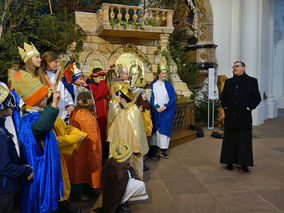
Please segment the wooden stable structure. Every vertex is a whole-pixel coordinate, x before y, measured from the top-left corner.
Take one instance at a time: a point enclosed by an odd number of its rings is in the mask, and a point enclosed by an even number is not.
[[[195,121],[194,102],[192,101],[187,101],[189,102],[177,103],[176,105],[176,109],[174,119],[173,127],[172,131],[170,147],[171,147],[188,142],[195,139],[196,137],[196,131],[190,130],[190,125],[195,125]]]

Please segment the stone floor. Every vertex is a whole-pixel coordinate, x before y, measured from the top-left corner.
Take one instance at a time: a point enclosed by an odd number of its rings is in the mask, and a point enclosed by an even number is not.
[[[251,173],[244,173],[240,168],[236,168],[232,171],[226,170],[224,166],[219,163],[220,152],[222,140],[210,137],[212,130],[205,130],[205,137],[196,139],[192,141],[172,148],[169,153],[171,159],[160,159],[155,161],[147,160],[147,164],[151,169],[145,172],[144,178],[149,196],[147,201],[134,202],[129,204],[132,213],[230,213],[284,213],[284,117],[280,117],[275,119],[266,120],[264,124],[253,129],[253,143],[255,167],[251,168]],[[86,204],[85,212],[91,211],[90,206]]]

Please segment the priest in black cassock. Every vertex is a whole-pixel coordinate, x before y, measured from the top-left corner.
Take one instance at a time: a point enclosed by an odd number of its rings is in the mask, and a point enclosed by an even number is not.
[[[233,164],[241,165],[244,171],[249,172],[249,166],[253,166],[252,136],[252,116],[251,111],[257,107],[261,100],[260,92],[259,92],[257,79],[249,76],[245,73],[245,64],[241,61],[235,61],[233,68],[233,77],[226,80],[224,88],[221,95],[221,103],[225,113],[225,124],[224,137],[222,146],[220,162],[227,164],[227,170],[233,170]]]

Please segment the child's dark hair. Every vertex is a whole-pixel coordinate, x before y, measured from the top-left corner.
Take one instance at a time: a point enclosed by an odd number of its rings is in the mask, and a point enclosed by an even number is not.
[[[92,73],[95,73],[103,71],[102,68],[101,68],[97,67],[99,68],[94,68],[92,71]]]
[[[97,115],[96,114],[93,101],[92,96],[92,94],[91,93],[86,91],[85,93],[85,91],[80,93],[79,94],[77,98],[77,105],[71,115],[72,117],[72,114],[76,112],[78,110],[82,108],[87,108],[93,115]]]
[[[142,105],[143,107],[143,111],[145,111],[145,109],[151,110],[149,109],[151,109],[149,101],[147,99],[144,101],[142,97],[142,93],[147,93],[144,91],[142,91],[139,95],[135,103],[136,104],[138,108]]]

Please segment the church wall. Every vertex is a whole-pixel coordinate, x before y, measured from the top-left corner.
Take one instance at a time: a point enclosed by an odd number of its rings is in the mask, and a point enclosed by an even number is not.
[[[277,105],[273,99],[272,94],[273,83],[272,82],[273,75],[271,74],[272,64],[272,23],[271,19],[273,14],[272,6],[273,0],[211,0],[214,20],[214,43],[218,46],[216,50],[216,57],[218,66],[217,71],[217,75],[225,75],[228,77],[232,77],[232,65],[234,61],[239,60],[245,61],[248,75],[258,78],[260,92],[263,100],[256,110],[253,111],[253,125],[259,125],[263,123],[265,119],[277,116]]]
[[[216,49],[216,62],[218,65],[218,72],[217,70],[218,75],[223,75],[230,76],[232,64],[231,66],[231,20],[232,22],[231,12],[232,2],[227,0],[211,0],[211,5],[212,7],[214,24],[213,37],[214,43],[219,46]]]

